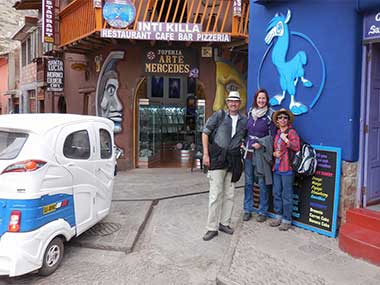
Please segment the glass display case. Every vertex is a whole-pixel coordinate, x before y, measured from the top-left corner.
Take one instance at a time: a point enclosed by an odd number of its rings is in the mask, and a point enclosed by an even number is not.
[[[161,107],[160,118],[161,118],[162,128],[162,133],[166,135],[165,137],[169,137],[167,135],[174,134],[173,138],[174,137],[176,137],[179,132],[183,130],[184,124],[184,109],[181,107]]]
[[[197,101],[196,122],[195,143],[195,154],[194,158],[198,160],[199,160],[199,164],[201,161],[203,149],[202,144],[202,133],[205,123],[205,111],[206,103],[204,99],[198,99]],[[197,168],[201,168],[201,167],[200,163],[199,166],[197,163]]]
[[[198,99],[197,102],[197,113],[196,130],[198,132],[202,132],[203,128],[204,128],[205,120],[205,100],[201,99]]]
[[[153,103],[148,99],[140,99],[139,104],[139,111],[138,118],[139,122],[138,141],[138,163],[139,167],[150,167],[155,163],[163,159],[167,159],[168,152],[189,151],[193,150],[197,144],[201,146],[201,133],[204,125],[205,105],[204,100],[198,100],[196,111],[192,116],[194,119],[191,125],[188,120],[189,114],[187,106],[164,106]]]

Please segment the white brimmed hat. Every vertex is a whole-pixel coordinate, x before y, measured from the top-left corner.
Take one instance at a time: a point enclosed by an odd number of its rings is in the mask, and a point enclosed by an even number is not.
[[[238,91],[230,91],[228,97],[225,99],[228,101],[240,101],[241,99],[240,100],[240,95]]]

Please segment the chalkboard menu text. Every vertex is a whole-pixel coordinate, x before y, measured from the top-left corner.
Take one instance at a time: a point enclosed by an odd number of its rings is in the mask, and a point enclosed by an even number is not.
[[[317,153],[317,157],[318,163],[316,171],[313,176],[308,176],[296,175],[294,187],[293,206],[293,224],[297,226],[311,230],[328,236],[335,237],[336,233],[340,186],[341,160],[341,148],[313,145]],[[273,212],[272,198],[271,197],[269,211]],[[253,206],[258,207],[258,201],[255,201]]]

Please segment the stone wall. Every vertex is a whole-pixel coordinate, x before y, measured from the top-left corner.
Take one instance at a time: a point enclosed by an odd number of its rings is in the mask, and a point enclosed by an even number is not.
[[[24,16],[37,16],[38,12],[34,10],[21,10],[19,11],[14,9],[13,6],[16,0],[0,0],[1,13],[0,14],[0,54],[5,53],[16,48],[20,46],[20,43],[11,39],[14,33],[23,25],[24,21]]]
[[[356,199],[358,188],[358,178],[357,174],[358,166],[358,162],[350,162],[342,161],[342,168],[341,185],[340,189],[339,210],[339,214],[338,214],[341,224],[345,223],[347,210],[350,208],[359,207],[358,202]]]
[[[33,62],[34,63],[31,63],[22,67],[21,78],[21,84],[23,85],[34,82],[37,80],[37,64]]]

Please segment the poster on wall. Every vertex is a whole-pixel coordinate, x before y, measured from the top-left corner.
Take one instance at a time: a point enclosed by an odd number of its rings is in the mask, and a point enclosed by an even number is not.
[[[53,58],[55,59],[51,59],[47,60],[46,67],[46,75],[47,91],[58,92],[63,92],[64,88],[64,63],[62,59],[58,58]]]
[[[55,27],[55,0],[43,0],[42,3],[42,42],[45,43],[50,43],[54,44],[55,43],[54,39],[55,31],[54,25]]]
[[[174,99],[179,99],[181,94],[181,82],[180,78],[169,78],[169,98]]]
[[[331,237],[336,237],[340,187],[341,159],[341,148],[313,145],[317,153],[317,157],[318,163],[316,171],[313,176],[304,176],[300,175],[296,177],[294,186],[293,207],[293,224],[300,227]],[[271,196],[269,211],[273,216],[273,200]],[[253,206],[258,210],[258,200]],[[259,191],[257,188],[255,191]]]
[[[164,96],[164,78],[162,77],[152,76],[152,95],[150,95],[154,98],[163,98]]]

